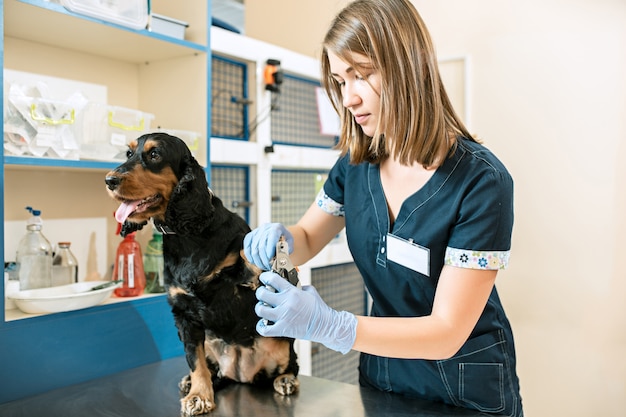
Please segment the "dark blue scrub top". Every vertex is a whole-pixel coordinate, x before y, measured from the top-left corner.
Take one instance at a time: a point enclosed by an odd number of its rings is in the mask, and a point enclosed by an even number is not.
[[[445,161],[422,188],[405,200],[395,222],[391,224],[377,164],[363,163],[354,166],[349,163],[349,155],[340,158],[332,169],[317,202],[322,209],[332,214],[345,216],[347,240],[354,259],[373,301],[371,316],[412,317],[430,315],[439,276],[444,265],[482,269],[504,269],[508,263],[513,221],[513,182],[505,167],[488,149],[473,141],[460,139],[454,154]],[[453,358],[438,361],[393,359],[361,354],[360,383],[380,389],[492,413],[515,416],[522,416],[518,380],[515,370],[515,353],[511,328],[494,287],[483,313],[467,342]],[[387,241],[395,236],[419,246],[419,253],[427,253],[428,265],[426,270],[411,268],[387,258]]]

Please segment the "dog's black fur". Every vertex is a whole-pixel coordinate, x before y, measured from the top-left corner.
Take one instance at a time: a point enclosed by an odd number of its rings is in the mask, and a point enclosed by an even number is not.
[[[253,309],[257,301],[253,292],[260,284],[258,278],[261,270],[246,261],[242,254],[243,237],[251,230],[243,219],[223,206],[222,202],[208,188],[205,173],[182,140],[164,133],[154,133],[141,136],[129,146],[127,161],[108,173],[105,180],[110,196],[123,204],[119,210],[123,215],[122,235],[141,229],[151,218],[156,226],[166,231],[163,236],[164,276],[167,294],[191,372],[181,380],[181,406],[183,414],[194,415],[210,412],[215,406],[213,386],[226,381],[233,381],[273,386],[279,394],[288,395],[297,391],[299,383],[297,379],[298,367],[292,339],[263,338],[254,330],[258,319]]]

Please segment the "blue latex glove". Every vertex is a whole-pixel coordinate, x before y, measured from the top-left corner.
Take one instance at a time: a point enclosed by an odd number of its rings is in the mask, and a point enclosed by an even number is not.
[[[293,253],[293,238],[290,232],[280,223],[266,223],[246,235],[244,239],[243,248],[246,259],[260,268],[267,271],[271,269],[271,262],[276,254],[276,247],[281,235],[285,236],[289,249],[289,253]]]
[[[294,286],[275,272],[265,272],[260,275],[260,279],[266,286],[259,287],[256,291],[256,296],[259,301],[255,307],[255,311],[261,319],[257,325],[257,330],[260,335],[274,337],[287,337],[313,341],[321,343],[327,347],[345,354],[349,352],[354,344],[356,336],[357,319],[353,314],[345,311],[338,312],[325,304],[314,287],[310,286],[305,286],[301,289]]]

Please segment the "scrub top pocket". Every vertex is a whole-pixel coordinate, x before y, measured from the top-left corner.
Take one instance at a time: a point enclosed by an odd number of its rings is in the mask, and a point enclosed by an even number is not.
[[[502,331],[497,331],[470,339],[458,353],[450,359],[437,361],[441,377],[452,401],[455,405],[472,408],[483,412],[496,413],[501,413],[508,407],[514,407],[514,400],[510,395],[511,373],[505,347],[506,342]]]

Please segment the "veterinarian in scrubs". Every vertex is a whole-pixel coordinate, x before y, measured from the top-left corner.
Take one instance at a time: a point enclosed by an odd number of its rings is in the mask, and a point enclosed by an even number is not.
[[[374,303],[369,317],[336,311],[326,305],[312,286],[298,289],[273,272],[262,273],[260,281],[276,290],[258,288],[256,312],[261,318],[256,329],[263,336],[283,336],[315,341],[344,354],[352,349],[360,352],[360,384],[378,389],[500,415],[523,417],[512,330],[495,287],[496,272],[508,265],[513,221],[513,182],[504,165],[485,147],[473,139],[453,109],[440,79],[436,56],[428,32],[417,11],[408,0],[358,0],[349,4],[334,20],[324,40],[322,56],[322,83],[342,119],[342,130],[338,147],[343,151],[316,200],[296,225],[265,224],[247,235],[243,244],[246,258],[268,271],[279,236],[285,235],[292,250],[292,262],[300,265],[313,257],[345,226],[349,247]]]

